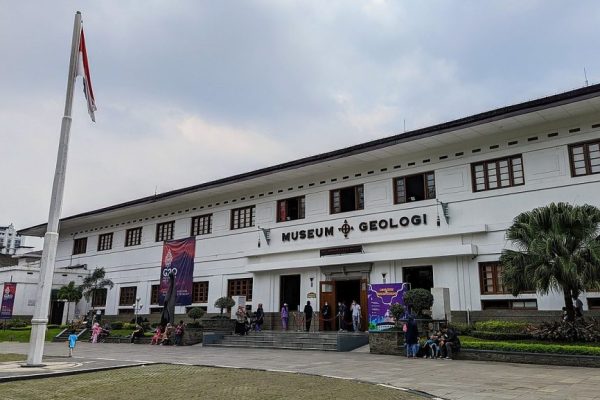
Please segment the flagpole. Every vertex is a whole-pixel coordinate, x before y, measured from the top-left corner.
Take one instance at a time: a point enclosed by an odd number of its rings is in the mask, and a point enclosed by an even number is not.
[[[40,269],[40,278],[33,317],[31,321],[32,326],[29,349],[26,366],[30,367],[43,365],[42,361],[47,324],[57,246],[59,235],[59,222],[62,206],[71,122],[72,103],[74,91],[74,84],[76,75],[81,29],[81,14],[79,10],[75,15],[73,32],[71,53],[64,114],[61,124],[61,131],[48,220],[47,229],[45,236]]]

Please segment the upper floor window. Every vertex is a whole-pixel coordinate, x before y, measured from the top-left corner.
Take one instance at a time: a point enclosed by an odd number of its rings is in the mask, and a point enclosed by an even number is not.
[[[114,233],[105,233],[107,234],[103,234],[99,235],[98,244],[98,251],[110,250],[112,248],[113,234]]]
[[[333,190],[330,191],[330,214],[340,213],[364,209],[364,185],[358,185],[356,186]]]
[[[255,205],[249,206],[231,210],[231,230],[238,229],[254,226],[255,216]]]
[[[192,303],[204,303],[208,302],[208,295],[209,281],[204,281],[200,282],[193,282],[192,299]]]
[[[125,247],[134,246],[141,244],[142,232],[142,227],[137,227],[139,228],[126,229]]]
[[[590,142],[580,143],[569,146],[571,170],[571,176],[580,176],[600,173],[600,140]]]
[[[300,219],[305,219],[305,199],[304,195],[299,197],[291,198],[289,199],[279,200],[277,204],[277,222],[281,222]]]
[[[434,172],[428,172],[419,174],[396,178],[394,180],[395,203],[398,204],[409,202],[419,201],[429,199],[433,199],[436,197],[435,182],[435,177]]]
[[[120,291],[119,304],[121,306],[131,306],[135,304],[136,298],[137,287],[133,286],[131,287],[121,287]]]
[[[169,222],[161,223],[157,224],[156,229],[156,238],[155,240],[156,242],[172,240],[173,239],[174,225],[175,221],[171,221]]]
[[[504,158],[496,159],[472,164],[473,189],[475,192],[502,188],[507,187],[522,185],[524,184],[524,177],[522,155],[517,155]]]
[[[74,239],[74,243],[73,250],[72,254],[74,255],[87,253],[86,252],[87,248],[87,237],[82,238]]]
[[[212,213],[207,215],[197,216],[192,218],[191,227],[191,236],[203,235],[210,234],[212,229]]]

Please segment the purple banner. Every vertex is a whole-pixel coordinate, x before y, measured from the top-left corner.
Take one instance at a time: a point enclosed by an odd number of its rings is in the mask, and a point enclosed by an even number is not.
[[[368,284],[368,310],[369,330],[379,330],[394,326],[395,322],[394,316],[390,315],[389,310],[392,304],[399,303],[404,305],[403,296],[405,292],[409,290],[410,287],[408,283],[391,283],[387,284]]]
[[[175,274],[176,305],[180,306],[192,304],[193,276],[195,249],[196,241],[194,236],[190,238],[170,241],[164,243],[161,267],[161,276],[159,294],[159,304],[164,306],[164,300],[169,288],[169,275],[171,271]]]
[[[13,309],[16,290],[16,283],[4,283],[4,286],[2,294],[2,299],[0,309],[0,319],[8,319],[12,318]]]

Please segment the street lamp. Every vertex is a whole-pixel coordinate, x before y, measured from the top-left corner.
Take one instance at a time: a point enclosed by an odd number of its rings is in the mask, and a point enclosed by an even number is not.
[[[136,302],[132,307],[134,308],[135,318],[135,325],[139,324],[138,323],[138,313],[141,309],[143,306],[144,305],[140,303],[141,298],[137,297],[139,298],[136,298]]]

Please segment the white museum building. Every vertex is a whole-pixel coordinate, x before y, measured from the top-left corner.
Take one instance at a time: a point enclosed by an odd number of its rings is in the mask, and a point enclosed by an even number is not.
[[[245,296],[252,309],[262,302],[266,313],[278,312],[285,301],[292,310],[310,300],[318,310],[325,300],[332,304],[355,299],[365,305],[367,283],[409,282],[413,288],[448,288],[452,312],[500,310],[511,313],[560,310],[564,302],[561,294],[526,293],[515,298],[501,285],[500,252],[509,245],[504,234],[517,214],[555,201],[600,206],[600,85],[595,85],[474,115],[468,117],[198,185],[106,207],[61,219],[56,267],[65,272],[76,267],[78,275],[103,266],[115,286],[93,299],[92,306],[109,316],[130,317],[136,297],[144,304],[140,314],[159,313],[158,292],[163,241],[195,236],[193,303],[215,313],[214,301],[221,296]],[[584,309],[600,308],[600,293],[584,293]],[[47,225],[43,224],[18,231],[23,235],[43,237]],[[185,307],[178,307],[176,313],[185,313]]]

